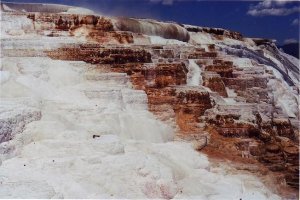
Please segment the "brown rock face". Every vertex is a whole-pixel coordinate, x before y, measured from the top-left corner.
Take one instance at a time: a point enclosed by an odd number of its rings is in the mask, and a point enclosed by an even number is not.
[[[223,36],[238,40],[243,40],[243,36],[238,32],[226,30],[219,28],[200,27],[199,27],[187,27],[187,30],[191,32],[203,32],[211,34],[213,34],[220,37]]]
[[[264,124],[259,120],[261,119],[260,114],[257,113],[256,119],[254,118],[252,122],[241,120],[242,114],[226,114],[229,113],[233,113],[233,111],[224,110],[219,108],[219,111],[224,111],[213,115],[213,117],[208,119],[208,121],[221,136],[228,138],[235,138],[235,141],[242,141],[246,139],[250,139],[248,142],[248,146],[246,150],[242,149],[242,153],[246,151],[247,154],[267,166],[271,171],[278,172],[285,174],[287,184],[293,187],[297,188],[299,179],[298,171],[299,157],[299,149],[297,145],[293,140],[294,135],[292,126],[288,121],[275,119],[268,125]],[[221,144],[226,146],[222,147],[228,152],[236,152],[231,147],[225,145],[225,141]],[[216,141],[212,141],[213,144]],[[258,145],[252,145],[254,144],[260,144]]]
[[[69,47],[59,48],[58,50],[52,51],[47,52],[49,57],[54,59],[69,60],[77,60],[77,61],[81,60],[89,63],[96,64],[115,64],[136,63],[140,63],[151,62],[151,54],[142,49],[122,48],[114,48],[116,47],[107,48],[103,46],[95,44],[88,45],[80,45],[76,47]]]
[[[261,117],[256,105],[244,103],[239,106],[225,107],[220,105],[214,108],[217,112],[213,111],[211,115],[209,109],[213,108],[214,104],[208,91],[200,87],[186,86],[188,69],[185,60],[176,60],[175,51],[170,50],[166,51],[162,50],[157,51],[157,47],[148,51],[138,46],[127,48],[112,46],[112,47],[96,45],[80,45],[73,49],[69,47],[56,50],[48,53],[52,58],[74,60],[83,60],[86,62],[94,64],[109,64],[111,71],[127,73],[130,77],[133,85],[136,89],[141,89],[145,90],[149,101],[149,109],[162,120],[178,128],[179,135],[191,135],[204,133],[203,127],[198,124],[205,123],[213,127],[223,138],[236,138],[237,144],[245,139],[249,138],[250,140],[240,147],[233,148],[230,146],[231,140],[225,140],[221,142],[222,149],[229,154],[232,154],[238,157],[252,157],[265,165],[272,171],[281,172],[285,174],[287,184],[296,187],[298,179],[296,173],[298,169],[295,160],[297,160],[297,146],[292,142],[287,145],[281,145],[281,139],[276,138],[279,136],[294,140],[294,133],[291,123],[285,119],[275,119],[269,123],[261,121]],[[224,97],[228,97],[225,86],[236,90],[239,96],[243,97],[251,102],[257,102],[248,98],[244,90],[255,88],[263,89],[267,87],[266,77],[255,76],[244,78],[245,74],[241,75],[234,73],[232,63],[215,59],[212,64],[205,65],[205,62],[198,60],[203,69],[203,85],[209,88]],[[244,120],[242,115],[246,113],[254,117]],[[164,59],[153,62],[152,56]],[[268,101],[266,97],[257,99]],[[209,140],[212,146],[216,141]],[[202,59],[207,60],[207,55]],[[153,54],[149,53],[153,50]]]
[[[220,95],[224,97],[227,97],[228,95],[226,90],[225,85],[220,75],[214,72],[204,72],[203,77],[203,81],[204,81],[203,85],[211,89],[211,90],[216,92]]]
[[[213,60],[213,65],[209,65],[205,67],[206,72],[207,71],[214,72],[218,73],[221,77],[226,78],[232,78],[233,76],[232,71],[233,73],[233,64],[234,63],[220,60]]]
[[[205,145],[198,145],[197,149],[201,149],[209,155],[221,155],[222,159],[228,159],[234,161],[240,161],[264,167],[277,174],[290,186],[298,189],[299,183],[299,149],[295,129],[290,120],[280,109],[276,108],[269,95],[268,80],[275,78],[268,70],[261,66],[245,69],[239,69],[220,52],[214,44],[202,46],[158,45],[138,45],[134,43],[137,38],[136,32],[142,32],[141,27],[132,32],[126,31],[133,29],[137,21],[130,19],[126,27],[127,20],[119,20],[120,31],[113,30],[111,20],[93,16],[40,14],[28,17],[34,20],[36,27],[43,23],[42,30],[53,30],[52,37],[63,32],[67,32],[74,37],[83,31],[85,39],[90,42],[82,44],[71,44],[54,50],[50,50],[46,52],[52,59],[85,61],[92,64],[97,68],[102,68],[108,71],[125,73],[130,76],[131,82],[134,88],[144,90],[148,97],[149,108],[158,118],[174,127],[180,137],[187,139],[205,137]],[[202,85],[192,86],[187,85],[187,74],[189,70],[189,59],[193,59],[198,64],[203,81]],[[239,40],[243,39],[240,34],[220,29],[211,29],[207,28],[195,29],[189,27],[189,31],[209,33],[221,37],[227,37]],[[228,89],[235,90],[234,104],[227,104],[224,99],[230,97]],[[174,29],[163,32],[169,38],[183,36]],[[184,32],[183,37],[184,41],[188,39]],[[140,34],[139,39],[146,37]],[[26,52],[31,55],[37,52]]]
[[[129,33],[125,32],[113,31],[106,32],[97,30],[98,29],[91,29],[90,31],[89,29],[88,37],[89,39],[100,43],[108,43],[112,41],[115,41],[116,43],[125,44],[133,43],[133,35]],[[79,30],[75,28],[74,33]]]
[[[212,105],[209,94],[208,92],[202,89],[196,88],[188,88],[182,87],[184,88],[178,88],[176,91],[176,101],[174,105],[174,109],[176,114],[176,121],[181,131],[184,133],[190,134],[199,132],[199,127],[198,129],[197,125],[200,121],[200,117],[204,114],[205,110],[206,110],[212,107]]]
[[[142,71],[142,75],[145,77],[146,81],[150,81],[149,82],[154,80],[154,85],[148,85],[149,87],[162,88],[172,85],[178,85],[185,84],[186,82],[186,77],[187,69],[184,63],[158,63],[154,68],[145,66]]]

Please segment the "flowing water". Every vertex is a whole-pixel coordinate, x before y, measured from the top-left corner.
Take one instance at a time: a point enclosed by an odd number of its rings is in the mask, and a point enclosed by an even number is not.
[[[187,85],[192,86],[197,86],[202,85],[203,82],[201,74],[201,69],[195,61],[196,60],[191,59],[190,58],[188,67],[189,71],[187,75]]]
[[[117,18],[115,19],[114,20],[114,25],[115,29],[122,31],[130,31],[136,33],[140,33],[152,36],[158,36],[162,37],[166,39],[174,39],[185,42],[189,41],[190,37],[190,36],[187,30],[179,25],[174,23],[168,23],[147,19],[122,18]]]

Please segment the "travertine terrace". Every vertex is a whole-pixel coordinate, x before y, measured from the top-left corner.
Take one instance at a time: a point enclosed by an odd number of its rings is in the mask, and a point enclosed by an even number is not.
[[[254,39],[243,37],[240,33],[222,29],[201,27],[152,20],[108,17],[95,14],[86,9],[58,5],[1,3],[1,20],[0,117],[0,197],[11,198],[151,198],[238,199],[297,199],[299,183],[299,61],[278,50],[272,41],[264,39]]]

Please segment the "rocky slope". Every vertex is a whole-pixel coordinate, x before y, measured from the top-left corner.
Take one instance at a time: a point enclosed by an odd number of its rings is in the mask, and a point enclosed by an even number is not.
[[[1,3],[1,52],[0,157],[3,163],[0,167],[0,197],[37,198],[166,198],[227,199],[297,199],[299,183],[299,60],[279,51],[271,40],[245,38],[239,33],[222,29],[201,27],[144,19],[115,18],[96,15],[85,9],[58,5]]]

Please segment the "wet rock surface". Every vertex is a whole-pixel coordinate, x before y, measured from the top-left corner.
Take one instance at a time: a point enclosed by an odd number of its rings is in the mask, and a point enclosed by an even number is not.
[[[97,81],[100,87],[102,82],[113,81],[112,85],[117,87],[114,91],[113,100],[120,101],[131,107],[138,108],[146,106],[158,119],[172,127],[175,131],[178,138],[187,141],[192,141],[194,149],[203,151],[209,156],[221,151],[223,158],[235,161],[241,159],[256,166],[263,166],[272,173],[277,173],[278,177],[283,177],[283,186],[296,188],[290,192],[294,195],[299,186],[299,130],[296,123],[299,122],[298,99],[293,95],[298,93],[291,89],[291,94],[284,103],[280,97],[272,95],[279,89],[270,86],[273,80],[279,83],[285,81],[290,85],[296,85],[295,80],[272,59],[260,52],[269,50],[259,43],[255,50],[245,47],[247,43],[240,33],[219,29],[174,25],[168,28],[168,22],[162,25],[158,22],[150,21],[145,29],[141,29],[141,21],[133,19],[113,19],[91,15],[44,13],[18,13],[33,22],[31,29],[26,29],[27,34],[35,32],[40,36],[47,38],[64,37],[69,39],[61,41],[59,46],[52,44],[41,46],[39,50],[29,47],[33,42],[25,39],[15,40],[3,38],[2,56],[9,57],[49,57],[54,60],[74,62],[84,61],[91,72],[84,77],[89,81]],[[0,142],[5,142],[12,139],[15,135],[21,133],[27,123],[41,119],[41,112],[37,110],[26,110],[15,114],[10,118],[0,118]],[[107,101],[111,97],[106,89],[98,88],[92,88],[83,92],[90,99],[100,99]],[[215,44],[205,41],[194,44],[188,42],[190,38],[189,32],[196,34],[208,34],[214,36]],[[299,72],[292,63],[284,59],[281,64],[289,67],[295,75]],[[162,198],[170,198],[175,197],[170,188],[166,188],[167,192],[159,191]],[[240,42],[245,46],[233,45],[229,46],[225,42],[225,38]],[[155,44],[149,42],[151,35],[160,36],[161,43]],[[163,43],[167,39],[176,39],[186,42],[184,46],[179,43]],[[148,192],[152,189],[155,193],[158,189],[149,183],[145,187]],[[198,68],[190,76],[192,60]],[[125,90],[118,87],[122,84],[130,85],[132,89]],[[155,29],[151,29],[152,26],[157,27],[162,26],[164,31],[160,32]],[[273,68],[282,75],[282,79],[274,74]],[[94,74],[95,71],[105,71],[105,75]],[[130,99],[132,95],[141,100],[137,102]],[[285,107],[286,103],[292,107],[292,112]],[[142,90],[146,93],[140,93],[135,90]],[[114,30],[115,22],[119,26]],[[23,49],[21,43],[28,48]],[[149,197],[156,197],[149,193]],[[41,71],[35,75],[40,76]]]
[[[73,45],[47,52],[48,56],[54,59],[67,60],[81,60],[93,64],[109,64],[112,71],[126,73],[130,78],[134,87],[138,89],[142,89],[147,93],[150,111],[156,114],[160,119],[168,121],[173,127],[177,127],[179,135],[194,134],[206,135],[205,126],[213,126],[221,136],[241,139],[250,138],[252,142],[258,142],[260,146],[249,150],[243,150],[239,152],[253,152],[255,158],[266,165],[272,171],[278,171],[288,175],[292,173],[297,177],[296,171],[288,169],[298,167],[298,162],[290,163],[292,155],[284,152],[285,146],[277,146],[280,141],[280,137],[288,138],[292,141],[289,145],[297,149],[296,131],[289,121],[288,117],[277,118],[273,115],[284,116],[281,110],[274,107],[268,88],[268,81],[275,78],[262,64],[271,66],[283,73],[273,61],[259,53],[255,52],[244,47],[234,46],[224,49],[219,49],[213,46],[206,48],[192,46],[182,47],[175,45],[146,45],[133,44],[129,47],[125,47],[121,44],[108,45],[88,44]],[[201,70],[203,80],[203,86],[187,86],[188,61],[194,59]],[[235,66],[230,54],[238,55],[229,49],[237,50],[240,57],[247,57],[258,63],[247,69],[240,69],[240,66]],[[236,93],[235,99],[237,103],[226,105],[210,96],[216,93],[222,97],[228,98],[227,87]],[[200,31],[211,34],[220,35],[235,39],[242,40],[241,36],[221,30],[204,29]],[[271,111],[259,109],[261,104],[268,105]],[[286,182],[294,187],[298,187],[295,180]],[[291,84],[290,78],[284,75],[286,82]],[[100,26],[99,22],[95,27]],[[228,153],[232,152],[228,148]],[[247,145],[251,145],[250,141]]]

